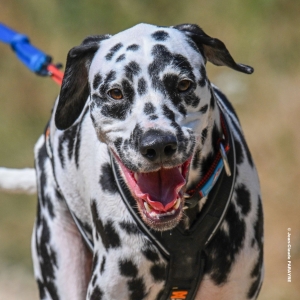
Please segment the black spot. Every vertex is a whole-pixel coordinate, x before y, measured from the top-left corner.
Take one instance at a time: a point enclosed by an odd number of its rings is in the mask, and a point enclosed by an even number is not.
[[[154,120],[158,119],[158,116],[154,114],[149,116],[149,120]]]
[[[145,289],[145,284],[142,278],[135,278],[137,279],[132,279],[127,282],[128,287],[129,291],[129,299],[132,300],[139,300],[144,299],[145,295],[146,297],[146,291],[145,293],[146,287]]]
[[[50,280],[49,280],[46,285],[47,291],[48,291],[50,295],[52,300],[60,300],[60,297],[59,299],[57,288],[54,282]]]
[[[212,145],[212,150],[208,156],[204,159],[203,158],[202,167],[202,174],[206,174],[209,170],[215,159],[215,156],[216,154],[219,150],[219,146],[218,141],[220,141],[222,135],[217,126],[215,122],[211,135]],[[207,135],[205,135],[207,133],[203,132],[201,133],[204,134],[204,141],[205,141]]]
[[[101,235],[102,242],[107,251],[110,248],[117,248],[121,246],[121,242],[119,236],[115,230],[112,220],[108,220],[106,224],[104,226],[98,215],[97,209],[95,201],[92,201],[91,209],[93,218],[93,221],[96,227],[97,232]]]
[[[122,221],[124,222],[120,222],[119,224],[122,229],[125,230],[126,233],[130,235],[131,234],[135,235],[140,233],[140,231],[136,224],[129,222],[128,222]]]
[[[108,238],[109,246],[109,247],[113,248],[117,248],[121,246],[121,244],[119,236],[116,231],[113,225],[113,221],[112,220],[108,220],[104,227],[104,231]]]
[[[207,126],[206,128],[203,129],[201,134],[201,138],[202,144],[204,144],[207,138],[208,130]]]
[[[257,277],[260,273],[261,269],[261,262],[262,261],[258,260],[251,272],[251,277],[253,278]]]
[[[250,165],[252,168],[254,165],[253,160],[250,152],[245,139],[243,134],[240,129],[236,124],[237,123],[233,122],[232,123],[235,129],[239,135],[240,138],[246,153],[247,158]]]
[[[53,207],[53,203],[51,199],[47,196],[44,197],[47,197],[47,201],[46,201],[48,209],[49,214],[52,219],[55,217],[54,209]]]
[[[137,76],[141,70],[139,65],[134,61],[131,61],[129,64],[124,67],[125,72],[125,76],[132,82],[133,80],[133,76]]]
[[[147,84],[144,78],[140,78],[138,82],[138,86],[137,90],[140,97],[141,96],[145,94],[146,94],[147,90]]]
[[[40,195],[39,199],[44,207],[47,206],[49,211],[50,209],[51,211],[51,204],[52,206],[51,200],[45,190],[45,188],[47,185],[47,179],[45,167],[46,161],[49,159],[46,148],[46,144],[44,143],[42,147],[39,149],[37,163],[39,172],[40,190]],[[38,216],[39,218],[40,214],[40,212]],[[40,221],[39,219],[38,217],[38,221]],[[40,209],[39,205],[38,208]]]
[[[169,34],[165,31],[162,30],[154,32],[151,36],[153,38],[157,41],[164,41],[168,39],[169,38]]]
[[[59,139],[58,151],[58,155],[60,162],[62,168],[64,169],[65,165],[65,157],[63,153],[63,149],[64,150],[62,139],[63,137],[62,135]]]
[[[257,220],[254,226],[255,238],[258,247],[259,253],[258,259],[251,272],[251,278],[256,278],[250,287],[247,295],[249,299],[250,299],[256,295],[254,294],[258,295],[261,285],[262,268],[263,264],[263,240],[262,242],[263,234],[263,214],[261,200],[259,196],[258,200],[257,219]],[[254,241],[253,245],[253,247],[255,243]]]
[[[261,249],[263,248],[262,238],[263,236],[263,213],[261,197],[259,195],[258,201],[257,216],[257,220],[254,227],[255,234],[255,238],[258,244]]]
[[[110,194],[114,194],[118,191],[114,177],[111,166],[109,163],[106,163],[102,165],[100,178],[99,182],[103,190],[109,192]]]
[[[123,140],[122,138],[117,138],[114,142],[115,147],[118,154],[124,165],[133,172],[137,172],[138,170],[136,165],[132,164],[131,160],[127,159],[124,155],[123,146],[122,148]],[[130,144],[131,146],[134,145],[138,146],[138,141],[137,139],[134,143],[131,139]],[[127,144],[126,140],[124,143],[124,145],[126,141],[126,145]],[[128,143],[129,145],[129,140]],[[139,167],[141,167],[140,165]],[[131,136],[132,138],[132,135]]]
[[[93,291],[90,297],[90,300],[101,300],[103,296],[103,291],[101,291],[101,289],[97,286],[96,286]]]
[[[130,83],[126,80],[124,79],[122,82],[122,84],[124,95],[127,101],[130,101],[128,102],[133,103],[133,99],[135,95],[134,89]]]
[[[132,51],[137,51],[138,50],[140,46],[136,44],[133,44],[129,46],[125,49],[127,50]]]
[[[137,266],[130,260],[126,259],[124,260],[120,260],[119,263],[119,269],[122,276],[129,277],[133,277],[133,278],[137,277],[138,273],[138,269]]]
[[[107,60],[111,60],[114,54],[123,47],[123,44],[121,43],[119,43],[117,44],[111,48],[109,52],[105,57]]]
[[[69,160],[71,160],[72,159],[74,146],[76,135],[77,128],[78,124],[72,126],[63,132],[59,138],[59,146],[58,148],[59,156],[62,168],[64,168],[65,164],[64,145],[68,146],[67,147],[67,152]]]
[[[169,97],[169,98],[175,106],[176,107],[180,110],[182,99],[177,91],[178,77],[177,75],[173,74],[165,74],[163,77],[163,83],[165,87],[167,93]]]
[[[126,118],[127,112],[128,112],[130,108],[130,104],[128,102],[124,101],[120,101],[119,103],[112,103],[108,105],[104,105],[101,110],[101,113],[106,117],[107,117],[120,120],[125,120]]]
[[[55,190],[55,195],[56,199],[58,199],[60,201],[64,201],[64,199],[61,194],[60,194],[58,190]]]
[[[194,154],[193,158],[193,162],[192,163],[193,169],[198,169],[200,164],[200,151],[198,151]]]
[[[100,274],[103,274],[105,268],[106,258],[104,255],[103,257],[100,268]]]
[[[211,91],[210,106],[211,109],[213,110],[215,107],[215,98],[213,92]]]
[[[202,64],[200,72],[201,76],[201,78],[198,82],[198,84],[201,86],[199,87],[204,87],[206,85],[206,81],[207,77],[206,74],[206,70],[204,66]]]
[[[154,249],[154,248],[149,245],[150,246],[148,246],[144,249],[142,249],[142,252],[145,257],[150,261],[153,262],[157,262],[159,260],[159,256],[157,252]]]
[[[236,256],[239,252],[244,244],[245,234],[245,222],[239,218],[239,216],[235,209],[234,205],[230,203],[225,219],[229,225],[229,234],[227,234],[221,230],[217,232],[213,240],[207,246],[205,250],[207,257],[205,269],[204,273],[209,275],[217,285],[221,285],[226,282],[228,276]]]
[[[42,259],[40,261],[41,269],[44,285],[53,299],[59,299],[56,287],[54,283],[55,275],[55,268],[57,268],[57,262],[56,253],[50,245],[50,231],[47,223],[44,218],[42,221],[42,226],[41,237],[39,242],[37,242],[37,250],[39,255]]]
[[[46,292],[45,287],[42,282],[38,279],[37,278],[37,282],[39,293],[40,299],[44,299],[46,296]]]
[[[199,113],[200,111],[202,114],[206,113],[207,109],[208,109],[208,105],[207,104],[205,105],[199,109]]]
[[[98,89],[100,84],[102,80],[102,75],[101,77],[100,73],[99,73],[95,75],[93,82],[93,88],[94,90]]]
[[[163,115],[167,118],[173,122],[175,122],[175,114],[172,110],[167,107],[169,106],[163,105],[162,110],[163,108]]]
[[[134,150],[139,151],[140,140],[143,133],[143,132],[139,124],[136,124],[136,125],[130,136],[129,143],[132,147]]]
[[[178,109],[179,112],[185,117],[187,113],[186,108],[181,104],[179,104]]]
[[[240,142],[235,139],[234,140],[235,149],[236,157],[236,163],[239,164],[243,163],[244,159],[242,147],[240,143]]]
[[[163,264],[154,264],[150,269],[151,275],[152,275],[155,282],[160,282],[164,280],[165,280],[166,276],[166,266]]]
[[[129,140],[127,138],[124,142],[123,147],[124,151],[128,151],[129,144]]]
[[[102,97],[100,98],[106,98],[106,94],[109,88],[109,84],[116,79],[116,72],[112,70],[111,71],[107,73],[103,82],[103,84],[101,84],[100,88],[100,92]]]
[[[123,54],[119,56],[116,60],[116,62],[119,62],[124,60],[125,58],[125,54]]]
[[[250,193],[249,191],[244,184],[241,184],[236,187],[236,201],[238,205],[241,209],[241,211],[243,215],[247,215],[249,212],[251,208],[251,204]]]
[[[155,113],[156,109],[152,103],[151,102],[146,102],[148,103],[145,103],[144,108],[144,112],[147,116],[148,115]]]
[[[82,123],[88,114],[89,110],[89,109],[88,105],[85,109],[85,110],[82,115],[81,120],[77,127],[76,136],[75,145],[74,149],[75,148],[74,152],[75,162],[77,169],[79,168],[79,160],[81,144],[81,133]]]
[[[186,104],[193,107],[197,107],[198,106],[200,102],[200,98],[196,95],[194,94],[196,93],[187,93],[189,94],[185,95],[182,96]]]
[[[261,287],[261,277],[259,276],[252,284],[248,292],[247,296],[250,300],[251,299],[256,295],[258,295],[259,292]]]
[[[93,262],[92,271],[94,274],[95,269],[97,268],[99,257],[97,251],[94,255]]]
[[[97,274],[94,274],[92,281],[92,286],[94,287],[96,283],[97,279]]]
[[[119,137],[121,138],[117,138],[114,143],[114,145],[118,152],[121,150],[121,146],[123,142],[123,138]]]

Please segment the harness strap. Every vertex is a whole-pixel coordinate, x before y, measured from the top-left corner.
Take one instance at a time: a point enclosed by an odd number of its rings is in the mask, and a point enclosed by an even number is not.
[[[231,151],[228,152],[228,163],[232,171],[232,176],[228,176],[223,168],[217,181],[210,191],[208,196],[208,200],[201,211],[197,219],[190,229],[185,230],[182,224],[178,224],[174,229],[167,231],[159,232],[155,231],[146,225],[141,219],[136,207],[136,202],[123,180],[113,155],[110,153],[111,159],[111,163],[115,180],[121,196],[124,202],[137,224],[139,228],[157,247],[161,253],[168,261],[167,277],[164,291],[159,300],[169,300],[180,299],[193,300],[195,296],[203,276],[205,260],[205,247],[216,233],[224,218],[228,208],[233,191],[236,174],[236,164],[234,143],[232,135],[227,124],[226,118],[223,113],[225,126],[228,133],[228,140]]]

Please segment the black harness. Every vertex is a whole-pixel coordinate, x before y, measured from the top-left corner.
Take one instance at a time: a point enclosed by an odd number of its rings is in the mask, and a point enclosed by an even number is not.
[[[223,159],[227,157],[228,161],[224,161],[224,166],[218,179],[209,193],[207,201],[193,225],[186,231],[181,223],[171,230],[161,232],[155,231],[146,225],[140,218],[136,205],[136,201],[132,196],[121,176],[113,155],[111,153],[111,163],[115,180],[122,199],[136,222],[139,228],[156,246],[168,262],[167,275],[164,291],[159,300],[170,300],[183,299],[190,300],[194,299],[203,276],[205,260],[205,247],[216,233],[224,218],[228,208],[233,191],[236,175],[235,150],[232,135],[226,120],[224,115],[222,118],[223,129],[227,134],[228,152],[224,154],[223,146],[220,155]],[[196,204],[201,200],[201,196],[196,190],[193,195],[185,201],[190,208]],[[230,177],[228,173],[228,166],[233,171]]]
[[[178,300],[180,299],[193,300],[195,297],[203,276],[206,255],[205,248],[219,228],[226,214],[233,191],[236,174],[236,161],[234,144],[232,134],[228,126],[225,114],[221,113],[221,120],[227,151],[224,151],[223,143],[220,141],[220,153],[216,154],[223,159],[224,165],[218,178],[207,196],[207,200],[194,223],[187,231],[182,224],[178,224],[174,229],[161,232],[155,231],[145,224],[140,217],[136,205],[136,201],[132,196],[119,171],[118,167],[112,154],[110,152],[112,171],[113,169],[114,178],[123,201],[137,224],[140,231],[146,235],[158,249],[163,256],[168,262],[165,288],[159,300]],[[196,206],[203,196],[199,190],[202,188],[197,186],[190,194],[186,194],[187,199],[185,200],[188,210]],[[90,250],[93,251],[94,245],[91,237],[82,226],[80,222],[71,210],[69,210],[77,227]],[[48,154],[53,164],[52,151],[49,136],[49,127],[45,135]],[[58,185],[57,186],[59,191],[62,195]]]

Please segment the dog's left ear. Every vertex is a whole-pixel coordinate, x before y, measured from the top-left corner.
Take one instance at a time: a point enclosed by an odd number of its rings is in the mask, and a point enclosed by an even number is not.
[[[218,66],[227,66],[235,70],[248,74],[252,74],[254,70],[253,68],[247,65],[241,64],[237,64],[232,57],[226,47],[224,43],[218,39],[208,36],[198,25],[192,24],[182,24],[173,27],[183,32],[193,40],[199,49],[199,50],[203,50],[206,59],[212,63]]]
[[[55,122],[58,129],[64,130],[71,126],[79,116],[83,109],[89,95],[88,74],[91,61],[94,56],[95,52],[100,48],[100,41],[110,38],[110,35],[102,35],[100,36],[89,36],[80,45],[75,47],[70,50],[67,57],[66,68],[60,92],[58,104],[55,115]]]

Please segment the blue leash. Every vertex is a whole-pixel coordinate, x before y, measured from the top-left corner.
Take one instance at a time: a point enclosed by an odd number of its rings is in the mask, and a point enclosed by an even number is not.
[[[60,84],[62,83],[63,73],[58,69],[62,67],[60,64],[56,65],[51,64],[52,57],[46,54],[37,48],[31,45],[29,38],[25,35],[17,32],[8,27],[2,23],[0,23],[0,42],[2,42],[10,45],[12,49],[15,53],[19,60],[21,60],[23,64],[33,72],[39,75],[44,76],[51,76],[53,80]]]

